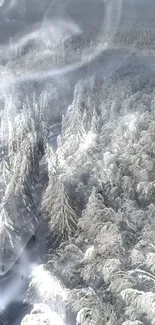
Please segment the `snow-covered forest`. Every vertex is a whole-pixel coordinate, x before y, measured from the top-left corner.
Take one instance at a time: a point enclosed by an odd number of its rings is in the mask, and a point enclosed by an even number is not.
[[[155,68],[154,51],[155,21],[151,14],[153,4],[151,0],[139,7],[140,1],[132,8],[127,0],[115,2],[112,12],[113,0],[103,1],[112,16],[108,28],[104,34],[104,41],[101,45],[101,37],[91,39],[90,25],[86,26],[73,21],[74,15],[70,9],[70,21],[61,20],[55,29],[49,22],[51,6],[43,4],[37,7],[35,0],[26,20],[22,21],[26,8],[25,1],[0,1],[0,13],[2,18],[7,17],[9,21],[17,20],[20,27],[34,19],[34,13],[39,16],[41,12],[46,13],[46,19],[40,28],[37,18],[32,30],[27,29],[27,34],[8,37],[9,45],[4,41],[0,31],[0,71],[1,75],[0,88],[0,317],[2,323],[20,325],[155,325],[155,136]],[[17,303],[13,313],[18,314],[18,303],[26,304],[18,320],[12,317],[9,307],[13,302]],[[81,31],[86,28],[86,43]],[[92,31],[97,23],[92,18]],[[124,14],[120,13],[120,4]],[[96,40],[99,44],[97,49]]]
[[[154,110],[154,78],[150,70],[147,80],[145,70],[140,74],[135,70],[138,65],[139,58],[134,57],[129,59],[123,70],[119,71],[112,77],[96,86],[97,80],[91,78],[83,82],[81,81],[75,86],[74,99],[62,121],[62,128],[61,135],[58,139],[58,147],[55,152],[47,144],[46,151],[48,162],[49,179],[42,203],[42,212],[45,219],[48,223],[48,234],[49,250],[42,268],[60,280],[65,287],[66,293],[65,300],[77,315],[77,324],[85,325],[114,324],[154,324],[155,316],[154,302],[155,296],[155,270],[154,266],[155,258],[155,239],[154,235],[155,227],[155,214],[154,197],[155,193],[154,158],[155,115]],[[32,302],[49,304],[54,302],[50,289],[37,295],[37,279],[33,277],[27,295]],[[129,67],[131,72],[128,77],[127,73]]]

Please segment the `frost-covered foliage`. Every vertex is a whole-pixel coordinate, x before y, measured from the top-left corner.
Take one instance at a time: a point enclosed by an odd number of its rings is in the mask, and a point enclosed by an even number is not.
[[[69,200],[63,183],[60,178],[55,178],[51,181],[52,185],[51,183],[47,188],[46,192],[43,199],[43,212],[48,223],[50,236],[52,240],[53,245],[60,243],[62,239],[66,240],[75,234],[77,227],[77,218],[76,214],[72,208],[69,203]]]
[[[94,78],[79,82],[75,88],[73,101],[62,119],[62,129],[61,134],[58,138],[58,147],[55,152],[48,149],[45,155],[48,161],[49,179],[42,206],[44,218],[48,223],[49,231],[47,236],[49,249],[45,259],[46,269],[59,278],[68,290],[66,305],[76,314],[76,325],[99,325],[103,324],[112,325],[118,324],[131,325],[154,324],[155,320],[155,309],[154,305],[155,297],[155,207],[154,203],[155,195],[155,175],[154,171],[155,163],[155,86],[154,77],[149,68],[145,70],[136,56],[132,56],[121,69],[108,79],[103,82]]]
[[[23,320],[22,325],[155,325],[155,68],[154,56],[155,44],[155,23],[153,6],[154,0],[60,0],[55,1],[43,0],[0,0],[0,45],[0,241],[0,313],[7,317],[10,312],[8,307],[15,299],[35,306]],[[16,319],[11,321],[17,325]]]
[[[34,100],[31,106],[28,101],[20,110],[16,107],[15,111],[7,105],[1,113],[1,138],[0,138],[2,150],[0,160],[0,173],[1,177],[0,186],[0,239],[1,237],[0,257],[1,273],[8,271],[34,232],[34,225],[37,220],[36,210],[37,212],[37,192],[36,187],[39,177],[39,162],[44,153],[46,133],[45,123],[41,115],[41,111]]]

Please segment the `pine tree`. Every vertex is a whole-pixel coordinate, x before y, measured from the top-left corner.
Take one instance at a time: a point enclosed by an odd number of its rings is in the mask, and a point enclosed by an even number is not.
[[[63,183],[60,177],[59,178],[55,177],[54,179],[51,179],[44,196],[42,206],[43,211],[45,219],[48,223],[51,243],[54,243],[51,245],[57,245],[63,239],[65,240],[70,238],[75,234],[77,227],[77,216],[73,209],[72,208],[69,203],[68,195],[67,194]]]

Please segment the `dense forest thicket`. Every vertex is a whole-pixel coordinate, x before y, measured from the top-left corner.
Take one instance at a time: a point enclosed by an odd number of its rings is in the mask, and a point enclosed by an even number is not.
[[[79,1],[80,7],[70,1],[64,6],[62,1],[49,4],[48,0],[39,4],[34,1],[32,8],[29,1],[21,1],[1,1],[0,10],[2,26],[9,26],[5,36],[0,30],[0,41],[2,45],[0,53],[0,202],[0,315],[14,301],[23,302],[23,296],[19,290],[26,292],[26,302],[32,309],[22,320],[21,325],[155,325],[155,74],[154,70],[155,20],[152,16],[153,0],[148,0],[149,4],[137,1],[97,1],[94,7],[94,1]],[[3,290],[9,278],[11,272],[13,275],[12,283]]]
[[[154,203],[155,191],[155,175],[154,171],[155,159],[155,86],[153,73],[145,68],[139,57],[133,55],[117,72],[102,82],[95,77],[76,83],[73,100],[62,120],[61,134],[57,141],[57,150],[51,148],[47,142],[45,146],[45,155],[48,166],[48,184],[42,200],[42,214],[48,225],[47,241],[48,245],[48,252],[41,267],[57,281],[64,285],[65,297],[63,301],[61,294],[56,294],[54,299],[48,290],[43,290],[38,293],[37,286],[37,281],[33,275],[28,292],[28,298],[31,302],[42,303],[52,306],[54,300],[59,301],[60,314],[63,308],[71,308],[77,317],[76,324],[81,325],[121,324],[128,325],[154,324],[155,320],[155,270],[154,266],[155,258],[155,207]]]

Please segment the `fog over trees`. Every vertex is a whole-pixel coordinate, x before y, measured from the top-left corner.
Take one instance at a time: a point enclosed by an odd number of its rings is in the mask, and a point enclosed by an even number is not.
[[[8,48],[5,42],[0,50],[0,69],[1,73],[0,90],[0,291],[0,321],[16,325],[44,324],[51,325],[155,325],[155,102],[154,17],[150,18],[153,2],[149,1],[148,12],[144,4],[138,17],[138,0],[133,14],[132,4],[124,0],[124,15],[115,17],[116,31],[113,26],[106,32],[113,36],[104,47],[96,37],[99,27],[93,20],[94,16],[91,11],[92,29],[96,27],[94,39],[90,41],[90,24],[79,22],[69,0],[67,9],[71,17],[68,25],[66,18],[56,23],[57,33],[49,21],[52,10],[46,1],[36,9],[36,2],[32,8],[37,16],[32,34],[29,28],[25,33],[11,39]],[[21,12],[25,12],[23,0],[19,6],[18,1],[1,1],[0,8],[10,21],[18,21],[19,26],[24,27],[27,21],[21,18]],[[27,305],[17,324],[10,311],[6,312],[13,301]],[[86,46],[94,49],[96,38],[101,48],[93,58],[86,52],[88,60],[79,63],[79,57],[84,57],[83,52]],[[47,13],[40,28],[38,21],[42,11]],[[35,19],[28,8],[28,21]],[[60,10],[53,4],[54,13]],[[11,8],[17,9],[18,15],[14,19],[15,11]],[[91,1],[92,12],[95,4]],[[103,18],[99,15],[99,23]],[[84,35],[81,28],[86,29]],[[99,8],[103,5],[98,1]],[[11,307],[17,311],[18,307]]]

